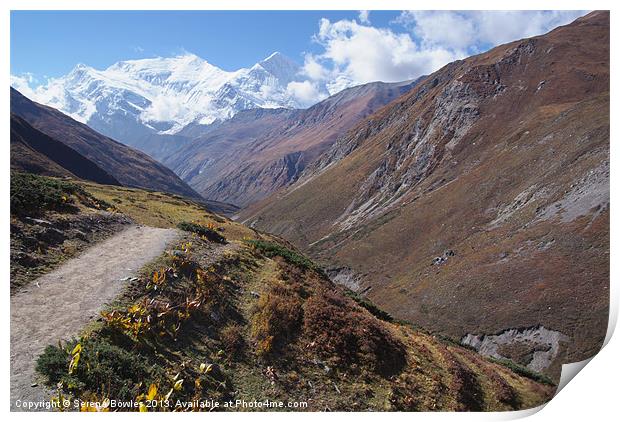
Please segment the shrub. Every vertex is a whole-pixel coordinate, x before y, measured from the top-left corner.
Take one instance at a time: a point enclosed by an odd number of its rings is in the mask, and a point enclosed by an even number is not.
[[[292,288],[278,284],[273,286],[267,294],[262,295],[258,301],[257,308],[251,319],[251,331],[253,338],[257,341],[256,351],[259,356],[264,357],[280,351],[292,340],[298,335],[303,316],[302,302],[296,293]]]
[[[67,374],[70,357],[66,351],[56,346],[48,345],[44,350],[43,354],[41,354],[37,360],[36,367],[36,371],[46,376],[50,384],[55,384],[61,380],[61,378]]]
[[[212,242],[220,243],[225,244],[226,240],[223,236],[213,229],[199,224],[187,222],[182,222],[177,225],[179,229],[197,234],[204,237],[208,240]]]
[[[316,269],[316,265],[309,259],[304,256],[281,245],[263,240],[246,240],[252,247],[268,257],[272,258],[275,256],[280,256],[291,264],[296,265],[305,269]]]
[[[76,184],[61,180],[36,175],[28,173],[12,172],[10,179],[10,203],[11,213],[15,215],[40,215],[44,210],[71,211],[77,209],[74,205],[71,195],[79,192],[85,194],[83,190]]]
[[[304,313],[304,333],[316,347],[316,351],[326,359],[331,359],[336,365],[345,366],[355,363],[369,366],[371,370],[386,376],[396,373],[402,369],[406,362],[405,348],[401,341],[394,337],[381,322],[358,307],[348,299],[329,290],[325,290],[317,293],[306,301]]]
[[[147,385],[162,377],[156,371],[154,366],[148,366],[146,358],[134,352],[130,352],[99,338],[92,338],[81,341],[82,349],[80,361],[72,374],[67,373],[71,359],[69,351],[73,349],[77,343],[76,339],[69,342],[64,349],[54,346],[48,346],[38,360],[36,370],[47,377],[48,384],[52,385],[62,380],[66,390],[83,389],[95,393],[104,393],[114,390],[115,398],[124,399],[130,399],[135,398],[138,392],[140,383]],[[100,391],[103,387],[104,391]]]
[[[82,203],[89,207],[101,209],[113,208],[113,206],[105,201],[94,197],[77,184],[64,180],[41,176],[29,173],[11,172],[10,185],[10,205],[12,214],[20,216],[36,216],[41,214],[45,211],[52,210],[62,212],[74,212],[78,210],[75,204],[74,195]]]
[[[388,322],[393,322],[394,320],[391,314],[377,307],[373,302],[366,298],[361,296],[355,292],[351,290],[347,290],[345,293],[346,296],[352,299],[359,305],[367,310],[373,315],[379,319]]]
[[[536,372],[507,359],[498,359],[491,357],[488,359],[495,363],[500,364],[508,368],[517,374],[533,380],[540,383],[549,385],[554,386],[556,385],[550,378],[543,374]]]

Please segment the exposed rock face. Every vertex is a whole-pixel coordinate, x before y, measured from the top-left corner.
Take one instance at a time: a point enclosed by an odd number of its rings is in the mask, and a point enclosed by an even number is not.
[[[391,314],[460,339],[468,333],[495,333],[515,327],[544,327],[568,336],[565,361],[583,360],[597,351],[605,335],[608,311],[609,249],[609,13],[595,12],[542,36],[517,41],[448,65],[421,81],[413,90],[350,129],[300,175],[298,182],[241,212],[240,219],[258,228],[284,236],[329,267],[348,267],[361,276],[360,290],[370,288],[368,296]],[[439,265],[432,265],[448,248],[459,252]]]
[[[354,272],[351,268],[345,267],[335,268],[327,269],[327,274],[332,281],[337,284],[342,285],[355,292],[360,291],[360,281],[361,277]]]
[[[510,329],[496,335],[482,335],[468,334],[461,339],[461,344],[471,346],[483,355],[493,357],[497,359],[509,359],[521,364],[534,371],[542,372],[551,366],[552,362],[558,355],[563,344],[568,342],[569,338],[561,333],[541,326],[522,329]]]
[[[309,164],[334,143],[337,138],[362,119],[412,88],[416,82],[391,83],[373,83],[347,89],[305,110],[291,110],[285,109],[240,111],[236,116],[214,128],[205,135],[185,145],[182,149],[167,156],[163,161],[193,187],[208,199],[232,203],[239,206],[245,206],[263,198],[280,188],[294,182]]]

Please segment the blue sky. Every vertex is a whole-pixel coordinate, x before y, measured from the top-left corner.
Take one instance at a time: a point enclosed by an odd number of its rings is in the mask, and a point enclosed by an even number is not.
[[[67,73],[79,62],[99,69],[104,68],[120,60],[160,56],[171,56],[189,51],[226,70],[234,70],[252,65],[275,51],[279,51],[301,63],[305,52],[316,52],[319,46],[312,42],[312,35],[318,30],[321,17],[334,21],[357,18],[359,11],[316,11],[300,12],[278,11],[114,11],[12,11],[11,16],[11,74],[32,73],[39,77],[45,76],[56,77]],[[372,17],[374,22],[383,26],[398,16],[399,12],[375,12]]]
[[[11,63],[12,85],[25,89],[45,84],[48,77],[54,78],[67,74],[78,62],[102,70],[117,61],[161,56],[168,57],[190,52],[225,70],[234,70],[252,65],[275,51],[279,51],[301,64],[307,84],[298,87],[310,100],[315,93],[317,84],[326,83],[336,88],[378,80],[387,82],[412,79],[431,72],[451,61],[484,51],[499,44],[544,33],[560,25],[566,24],[587,12],[566,11],[372,11],[368,13],[356,11],[40,11],[12,11],[11,16]]]

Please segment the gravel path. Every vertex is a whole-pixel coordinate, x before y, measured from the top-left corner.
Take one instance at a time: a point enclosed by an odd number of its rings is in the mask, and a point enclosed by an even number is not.
[[[26,410],[17,405],[19,400],[29,402],[48,401],[52,393],[39,385],[33,386],[36,382],[34,366],[37,358],[47,345],[76,336],[89,321],[97,317],[103,306],[116,297],[127,282],[120,280],[135,275],[140,268],[160,255],[169,243],[179,238],[180,234],[177,230],[138,226],[131,227],[93,246],[81,255],[68,261],[57,269],[35,280],[11,297],[11,349],[10,353],[11,371],[11,410]]]

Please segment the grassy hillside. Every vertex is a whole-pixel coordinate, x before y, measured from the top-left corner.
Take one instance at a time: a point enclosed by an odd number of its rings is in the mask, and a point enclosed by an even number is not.
[[[116,210],[129,217],[138,224],[164,228],[175,227],[182,222],[194,222],[205,225],[216,224],[225,232],[227,237],[234,239],[240,239],[255,236],[255,230],[242,226],[212,212],[204,204],[176,195],[153,191],[132,188],[111,186],[81,181],[77,183],[92,195],[113,205]]]
[[[174,196],[137,190],[83,183],[84,190],[140,223],[168,227],[179,226],[187,230],[183,239],[157,260],[141,270],[140,276],[76,339],[61,345],[50,345],[38,361],[38,369],[51,385],[62,385],[60,395],[102,402],[112,399],[136,402],[136,408],[118,410],[209,410],[189,407],[197,399],[211,399],[220,403],[220,411],[232,399],[233,410],[261,410],[240,404],[266,400],[284,402],[284,407],[270,410],[507,410],[536,406],[551,398],[554,387],[517,374],[509,368],[482,358],[472,351],[411,326],[394,322],[387,314],[332,284],[315,264],[286,243],[205,211],[195,204]],[[288,403],[297,403],[295,408],[287,408]]]

